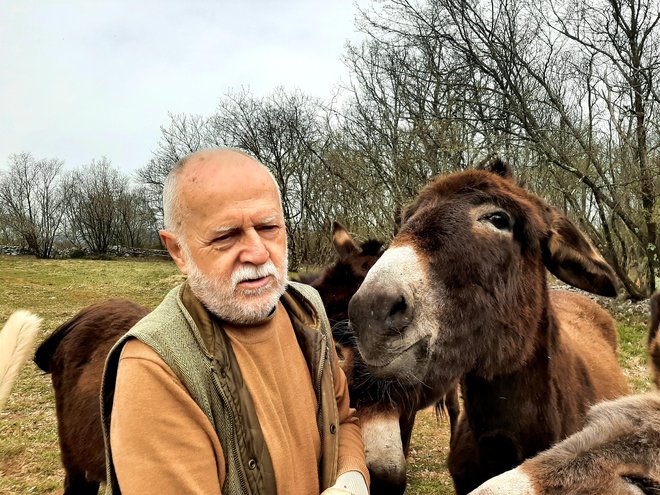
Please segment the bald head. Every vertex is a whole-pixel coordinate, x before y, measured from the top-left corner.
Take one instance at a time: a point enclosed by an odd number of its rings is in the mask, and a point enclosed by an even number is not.
[[[180,233],[182,224],[188,216],[211,197],[229,197],[233,200],[240,200],[240,192],[249,188],[261,189],[266,193],[272,192],[281,211],[281,200],[279,187],[270,171],[254,158],[241,150],[232,148],[213,148],[199,151],[191,154],[178,161],[167,176],[163,190],[163,210],[165,229],[175,233]]]

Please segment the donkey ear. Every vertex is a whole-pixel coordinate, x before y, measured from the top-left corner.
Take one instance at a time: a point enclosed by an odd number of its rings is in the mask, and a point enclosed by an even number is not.
[[[552,219],[550,233],[543,243],[543,258],[546,268],[557,277],[563,281],[573,286],[598,295],[613,297],[617,294],[617,283],[615,274],[609,265],[596,250],[580,230],[565,216],[552,209]]]
[[[506,163],[499,158],[494,158],[494,159],[478,164],[476,168],[479,170],[484,170],[495,174],[501,177],[508,179],[513,179],[513,173],[511,167]]]
[[[358,247],[351,236],[342,224],[336,221],[333,224],[333,229],[332,238],[333,244],[340,258],[343,259],[360,252]]]

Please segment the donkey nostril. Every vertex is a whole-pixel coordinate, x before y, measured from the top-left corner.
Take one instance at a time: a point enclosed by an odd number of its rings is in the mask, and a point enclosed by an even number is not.
[[[407,308],[407,304],[404,296],[403,295],[398,298],[398,299],[391,308],[391,309],[388,315],[389,317],[393,317],[400,313],[405,313],[405,312]]]

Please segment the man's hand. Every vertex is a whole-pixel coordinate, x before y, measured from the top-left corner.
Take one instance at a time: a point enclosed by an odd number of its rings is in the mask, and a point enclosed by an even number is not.
[[[369,491],[363,475],[357,471],[347,471],[338,477],[335,484],[331,487],[327,488],[321,495],[368,495]]]
[[[321,495],[355,495],[349,491],[342,488],[338,488],[333,486],[325,490]]]

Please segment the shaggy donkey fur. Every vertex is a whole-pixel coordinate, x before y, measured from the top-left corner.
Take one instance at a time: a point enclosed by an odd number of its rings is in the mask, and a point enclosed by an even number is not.
[[[553,495],[557,494],[588,495],[626,495],[641,494],[656,495],[660,493],[660,390],[649,393],[630,396],[598,404],[591,409],[583,429],[552,448],[525,462],[520,466],[490,480],[474,491],[471,495]],[[660,292],[651,299],[651,323],[649,335],[649,351],[653,357],[651,361],[656,384],[660,384],[660,362],[657,358],[660,347]]]

